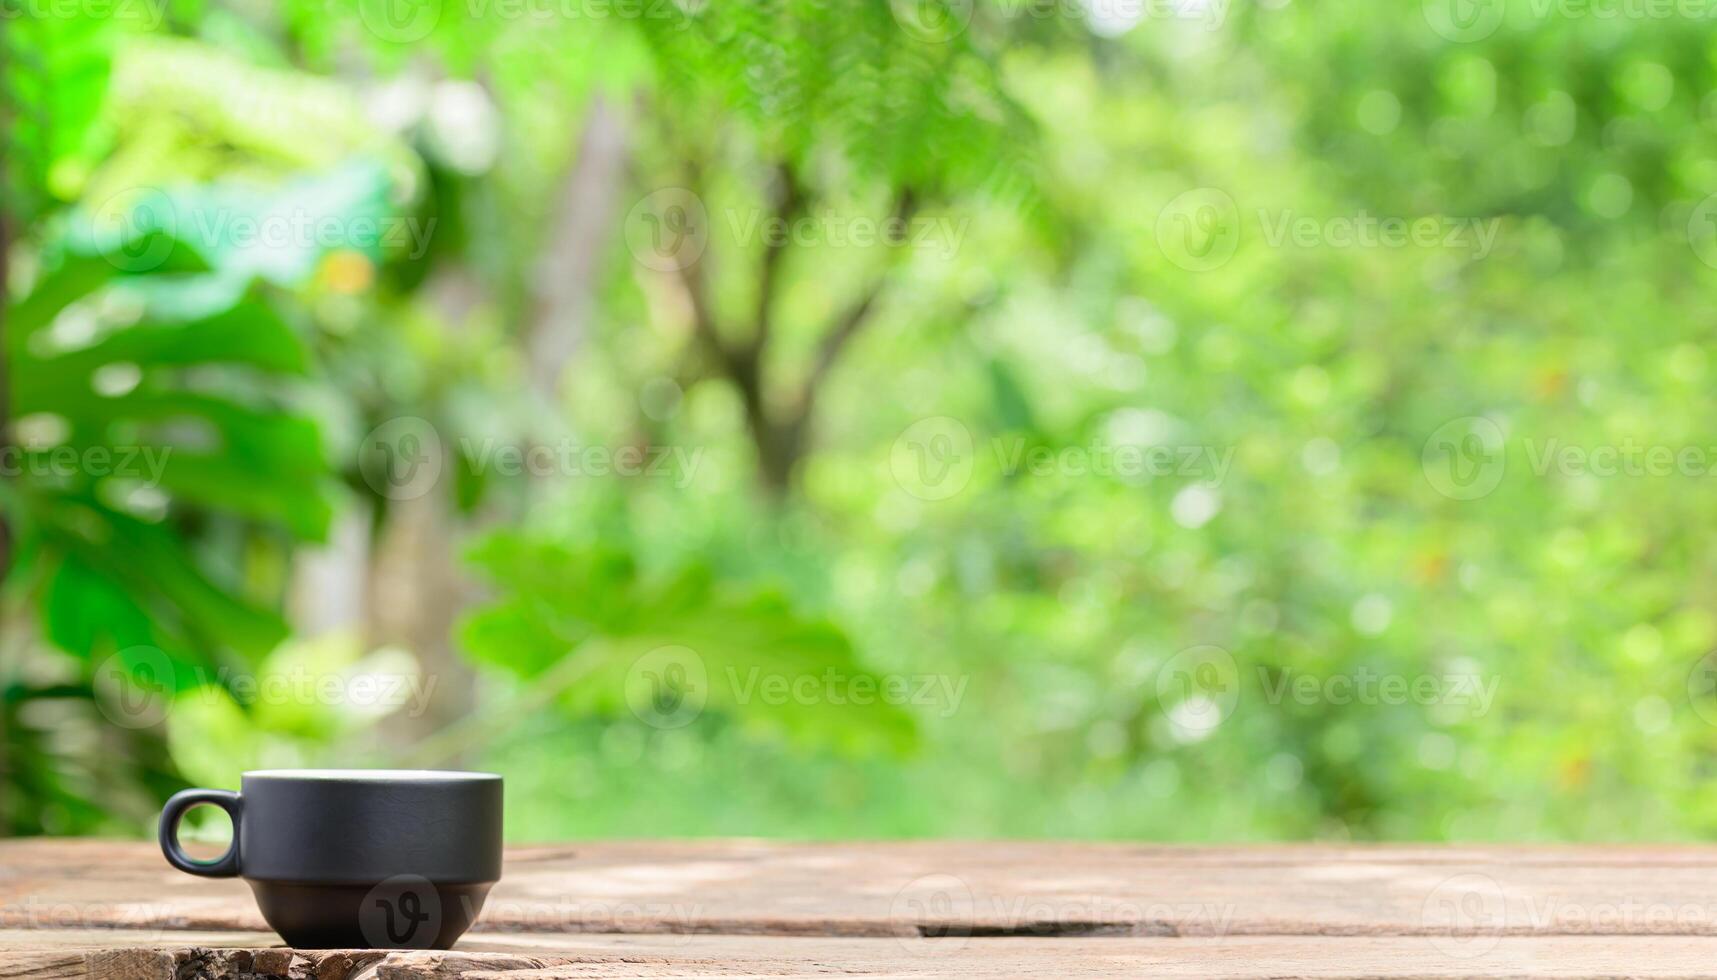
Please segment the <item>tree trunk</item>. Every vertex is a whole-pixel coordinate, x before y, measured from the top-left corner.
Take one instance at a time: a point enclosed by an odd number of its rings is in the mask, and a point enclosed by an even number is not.
[[[593,99],[571,169],[563,185],[544,254],[537,267],[535,317],[526,341],[531,367],[533,388],[551,410],[558,398],[560,378],[584,337],[605,252],[625,177],[627,141],[622,120],[600,95]]]
[[[377,554],[371,616],[376,640],[397,642],[414,651],[436,685],[427,710],[417,717],[399,718],[389,726],[413,745],[467,717],[476,706],[475,677],[451,638],[460,616],[476,597],[476,586],[461,573],[458,554],[473,528],[461,521],[452,506],[453,467],[459,462],[451,439],[445,440],[442,481],[433,494],[398,503]],[[528,436],[539,440],[558,430],[560,380],[584,337],[601,273],[601,264],[625,174],[626,140],[621,118],[599,97],[593,100],[570,167],[563,182],[543,257],[535,271],[535,314],[523,338],[530,364],[530,397],[538,401],[540,426]],[[445,298],[441,308],[450,321],[461,319],[469,305]],[[479,528],[510,516],[490,514],[476,521]],[[452,757],[446,764],[469,764]]]
[[[8,353],[7,313],[10,299],[9,270],[10,224],[5,212],[0,212],[0,462],[9,459],[12,440],[10,378],[10,363]],[[12,559],[12,520],[5,507],[0,505],[0,590],[6,582]],[[0,481],[7,477],[0,471]],[[5,743],[0,740],[0,752]],[[0,494],[0,504],[5,500]]]

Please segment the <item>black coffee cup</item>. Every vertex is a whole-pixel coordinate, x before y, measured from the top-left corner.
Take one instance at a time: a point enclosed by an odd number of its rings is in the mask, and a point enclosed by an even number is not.
[[[352,948],[448,949],[473,922],[501,871],[502,779],[490,773],[420,770],[264,770],[243,773],[240,793],[196,788],[178,793],[167,802],[160,819],[159,840],[168,862],[184,872],[211,877],[242,876],[251,887],[265,920],[291,947],[311,949]],[[189,807],[205,803],[219,806],[229,814],[234,829],[232,847],[218,860],[203,862],[188,858],[177,841],[178,824]]]

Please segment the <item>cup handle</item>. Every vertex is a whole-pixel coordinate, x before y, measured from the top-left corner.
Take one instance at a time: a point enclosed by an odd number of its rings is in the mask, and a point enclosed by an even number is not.
[[[239,794],[223,790],[203,789],[189,789],[176,794],[166,802],[159,821],[159,840],[164,856],[173,867],[190,874],[209,877],[233,877],[240,874],[239,850],[241,811],[241,798]],[[217,860],[209,862],[193,860],[183,852],[177,838],[180,820],[192,806],[205,803],[215,805],[226,811],[233,825],[233,841],[228,851]]]

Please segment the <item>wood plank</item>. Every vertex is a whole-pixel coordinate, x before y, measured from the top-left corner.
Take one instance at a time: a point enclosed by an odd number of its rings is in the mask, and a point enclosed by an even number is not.
[[[628,971],[622,964],[607,964],[599,973],[575,964],[524,972],[473,971],[460,974],[461,980],[570,980],[577,977],[719,976],[825,978],[832,973],[865,977],[1058,978],[1172,977],[1209,978],[1512,977],[1711,977],[1714,969],[1717,939],[1706,937],[1495,937],[1479,947],[1448,947],[1433,937],[1365,937],[1291,937],[1050,939],[973,938],[945,947],[946,939],[920,947],[879,940],[784,937],[691,937],[694,953],[721,965],[721,973]],[[384,968],[381,980],[411,980],[407,970],[390,977]],[[603,937],[635,946],[645,937]]]
[[[299,951],[251,946],[254,935],[200,935],[197,944],[132,950],[116,945],[62,949],[51,956],[6,949],[16,934],[0,933],[0,976],[22,980],[574,980],[578,978],[826,978],[832,974],[876,978],[964,977],[989,978],[1036,976],[1068,979],[1137,976],[1217,978],[1305,977],[1309,978],[1510,976],[1527,977],[1710,977],[1717,962],[1717,937],[1630,936],[1488,937],[1476,945],[1450,945],[1446,937],[1337,936],[1036,939],[1029,938],[875,939],[750,936],[527,935],[485,938],[451,952]]]
[[[1107,844],[926,842],[799,844],[716,840],[602,843],[509,849],[505,872],[476,928],[487,933],[731,934],[882,937],[946,933],[1033,936],[1415,935],[1462,932],[1507,935],[1717,935],[1717,848],[1693,846],[1607,847],[1270,846],[1266,847],[1171,847]],[[265,927],[243,882],[195,878],[169,869],[151,842],[0,841],[0,927],[261,930]]]

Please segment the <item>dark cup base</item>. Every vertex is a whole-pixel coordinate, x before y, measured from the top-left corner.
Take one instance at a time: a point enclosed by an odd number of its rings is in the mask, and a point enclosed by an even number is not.
[[[247,879],[266,921],[294,949],[449,949],[478,917],[492,883],[436,884],[415,876],[399,876],[376,884],[331,884]]]

